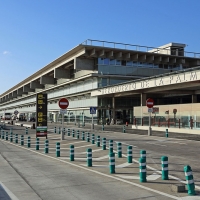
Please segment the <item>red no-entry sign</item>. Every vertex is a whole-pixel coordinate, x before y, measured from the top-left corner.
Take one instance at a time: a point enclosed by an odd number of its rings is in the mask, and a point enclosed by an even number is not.
[[[146,105],[148,108],[152,108],[154,105],[154,100],[150,98],[149,97],[146,101]]]
[[[69,103],[67,99],[66,98],[62,98],[60,99],[58,104],[61,109],[66,109],[69,105]]]

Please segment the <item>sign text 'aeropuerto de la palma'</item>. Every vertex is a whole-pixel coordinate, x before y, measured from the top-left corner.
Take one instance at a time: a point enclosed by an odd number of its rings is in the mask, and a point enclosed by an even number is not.
[[[107,94],[118,93],[122,92],[138,90],[143,89],[152,88],[157,87],[170,85],[183,83],[195,81],[200,80],[200,70],[195,70],[197,71],[180,72],[182,73],[176,74],[168,75],[160,77],[152,78],[141,80],[137,80],[135,81],[109,87],[107,87],[93,91],[92,90],[91,96],[95,96]]]
[[[47,137],[47,94],[43,93],[39,93],[38,95],[37,93],[36,102],[37,102],[36,105],[37,105],[36,108],[36,137],[43,137],[43,136]]]

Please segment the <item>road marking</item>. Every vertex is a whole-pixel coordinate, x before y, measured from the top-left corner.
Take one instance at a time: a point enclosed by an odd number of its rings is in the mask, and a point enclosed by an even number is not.
[[[121,178],[132,180],[138,180],[141,178],[138,176],[133,176],[119,175],[115,175]],[[147,176],[147,180],[152,180],[150,181],[156,180],[161,177],[161,176],[155,173],[154,173],[151,175]]]
[[[122,168],[132,165],[134,163],[126,163],[128,162],[121,164],[116,166],[116,168]]]
[[[7,199],[5,196],[5,199],[20,200],[5,186],[1,181],[0,183],[0,187],[6,192],[9,197]],[[3,199],[4,199],[4,198],[3,197]]]
[[[94,158],[92,159],[96,161],[105,159],[109,157],[109,155],[105,155],[107,156],[103,156],[98,158]]]
[[[80,142],[75,142],[64,144],[66,143],[61,143],[61,147],[63,145],[75,144],[78,143],[87,142],[85,141],[78,141]]]
[[[155,145],[162,146],[166,146],[168,145],[163,145],[154,143],[146,142],[146,143]]]
[[[93,152],[102,151],[102,149],[95,149],[97,150],[92,150],[92,154]],[[80,153],[75,153],[78,154],[86,154],[88,152],[82,152]],[[94,158],[93,157],[93,159],[94,159]]]

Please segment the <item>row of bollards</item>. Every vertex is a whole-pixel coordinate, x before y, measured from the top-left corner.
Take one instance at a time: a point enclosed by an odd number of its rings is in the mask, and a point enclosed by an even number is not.
[[[195,186],[191,167],[188,165],[184,167],[185,176],[189,195],[195,195]],[[140,182],[147,182],[146,174],[146,153],[145,149],[140,151],[139,166]],[[115,154],[113,151],[113,140],[109,140],[109,165],[110,173],[113,174],[115,173]],[[166,156],[162,156],[161,158],[162,174],[162,180],[168,180],[168,157]],[[92,167],[92,149],[90,148],[88,149],[87,150],[87,165],[88,167]],[[128,146],[127,149],[127,161],[128,163],[132,163],[132,146]],[[70,161],[74,161],[75,159],[74,149],[75,151],[74,145],[70,145]],[[8,141],[9,140],[9,136],[8,132],[4,132],[2,129],[0,133],[0,138]],[[122,146],[120,142],[118,142],[117,145],[117,150],[118,158],[122,158]],[[58,141],[56,144],[56,157],[60,157],[60,144]],[[45,144],[44,153],[49,153],[49,144],[48,140],[45,140]],[[102,138],[102,150],[106,150],[106,138]],[[27,138],[27,147],[30,148],[31,146],[31,138],[29,135]],[[20,135],[20,143],[22,147],[24,144],[24,135]],[[36,142],[35,149],[39,151],[39,138],[36,138]],[[97,136],[96,146],[100,148],[100,136]],[[11,129],[10,132],[10,142],[13,142],[13,133]],[[95,144],[95,136],[96,135],[92,134],[92,138],[91,140],[92,144]],[[90,142],[90,133],[86,133],[87,136],[87,142]],[[15,134],[15,143],[18,143],[18,134]],[[85,134],[83,131],[82,134],[82,140],[85,140]],[[72,137],[75,137],[75,130],[72,130]],[[76,132],[77,139],[79,139],[79,131]],[[168,134],[168,130],[166,130],[166,137],[168,137],[167,134]],[[70,136],[70,129],[68,129],[68,133]]]

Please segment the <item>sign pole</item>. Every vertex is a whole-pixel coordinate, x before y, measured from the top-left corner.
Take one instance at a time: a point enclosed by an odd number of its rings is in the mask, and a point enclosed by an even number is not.
[[[151,112],[149,112],[149,123],[148,136],[151,136]]]
[[[64,123],[64,113],[62,113],[62,127],[61,131],[62,129],[61,134],[61,140],[64,140],[64,133],[63,129]]]
[[[93,117],[93,113],[92,116],[92,129],[94,129]]]

